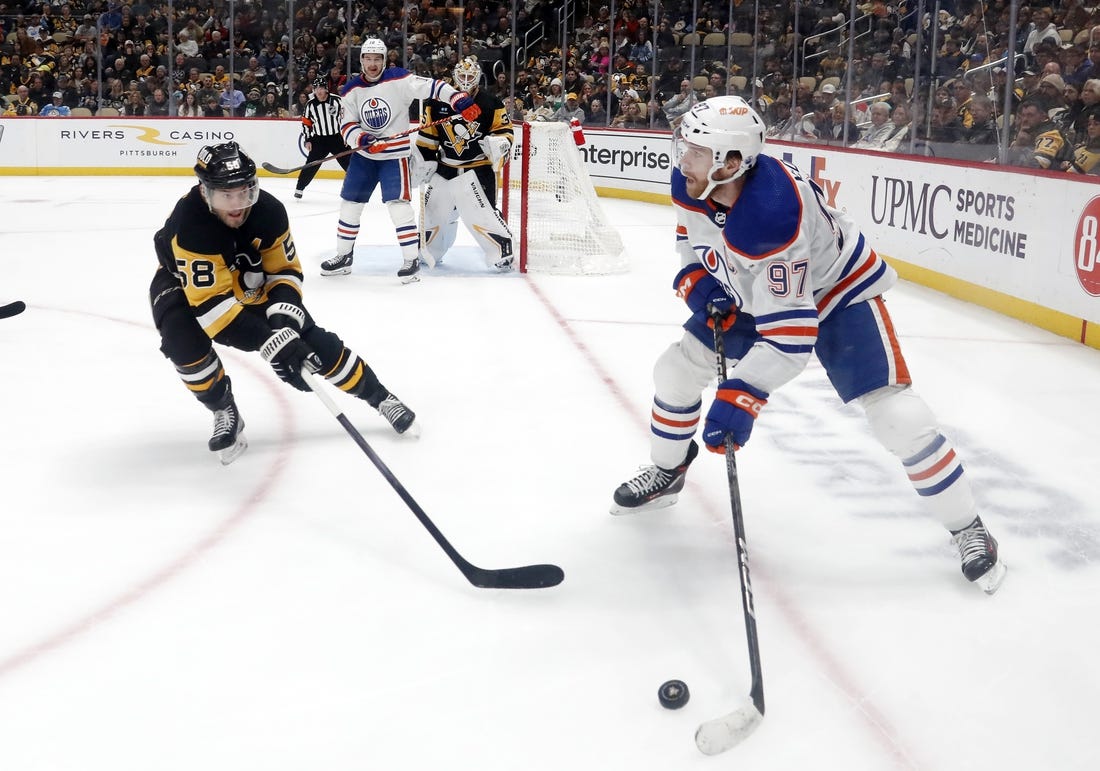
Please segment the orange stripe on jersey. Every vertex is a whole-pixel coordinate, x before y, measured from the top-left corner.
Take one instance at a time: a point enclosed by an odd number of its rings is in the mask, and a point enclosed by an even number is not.
[[[882,320],[883,326],[890,344],[890,350],[887,354],[893,359],[896,376],[896,383],[901,384],[912,384],[912,379],[898,341],[896,331],[882,297],[880,296],[871,299]]]
[[[831,291],[827,294],[817,303],[817,307],[820,313],[838,295],[844,292],[874,266],[878,261],[877,255],[872,248],[868,253],[868,257],[853,271],[841,281],[835,285]]]
[[[694,426],[698,424],[698,418],[690,420],[684,421],[671,420],[660,415],[656,411],[652,411],[651,416],[653,421],[662,425],[679,428],[685,428]]]
[[[941,472],[942,470],[955,461],[956,456],[955,452],[952,448],[942,459],[933,466],[922,472],[907,475],[911,481],[915,482],[930,478]]]

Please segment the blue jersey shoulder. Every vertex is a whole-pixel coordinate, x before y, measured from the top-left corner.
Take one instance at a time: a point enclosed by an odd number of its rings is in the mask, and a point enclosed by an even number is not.
[[[749,257],[762,257],[783,248],[794,240],[799,230],[802,216],[802,204],[795,188],[795,182],[780,161],[762,154],[757,160],[756,166],[748,174],[740,196],[729,214],[724,230],[724,237],[730,247]]]
[[[412,74],[409,71],[403,68],[397,67],[391,67],[384,70],[378,82],[378,83],[394,80],[399,80]]]

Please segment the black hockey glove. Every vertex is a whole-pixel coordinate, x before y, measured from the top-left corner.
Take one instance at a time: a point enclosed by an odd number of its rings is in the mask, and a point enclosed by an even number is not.
[[[301,332],[303,328],[305,319],[305,312],[303,308],[293,303],[287,302],[277,302],[270,305],[266,311],[266,316],[271,327],[276,331],[284,327],[293,329],[297,332]]]
[[[278,377],[298,390],[305,391],[310,390],[301,373],[303,367],[312,372],[318,372],[322,365],[318,356],[300,337],[294,329],[287,327],[275,331],[264,343],[260,350],[262,358],[270,364]]]

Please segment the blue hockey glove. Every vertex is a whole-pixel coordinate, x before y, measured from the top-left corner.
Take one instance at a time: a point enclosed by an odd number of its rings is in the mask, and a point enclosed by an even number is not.
[[[364,149],[368,148],[378,140],[378,138],[372,134],[365,132],[361,132],[357,142],[359,148]]]
[[[470,121],[475,119],[479,116],[481,111],[472,98],[466,93],[461,92],[452,99],[451,104],[453,108],[461,114],[464,120]]]
[[[725,442],[727,437],[733,440],[735,449],[739,449],[747,443],[756,418],[767,401],[768,394],[753,387],[739,379],[731,379],[720,384],[714,401],[708,411],[704,425],[703,438],[708,450],[721,454],[725,452]]]
[[[733,299],[729,297],[722,284],[699,263],[692,263],[681,270],[674,279],[673,287],[680,298],[684,300],[693,313],[704,311],[708,317],[708,326],[713,329],[716,322],[720,323],[722,331],[726,331],[736,322],[737,306]]]

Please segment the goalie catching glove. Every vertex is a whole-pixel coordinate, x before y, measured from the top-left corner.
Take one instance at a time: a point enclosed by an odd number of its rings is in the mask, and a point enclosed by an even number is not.
[[[489,135],[480,139],[479,143],[483,153],[489,161],[495,171],[499,171],[508,160],[512,144],[505,136]]]
[[[721,283],[699,263],[692,263],[685,267],[676,275],[673,285],[678,297],[684,300],[693,313],[704,311],[708,317],[707,326],[713,329],[717,323],[722,331],[728,331],[737,320],[737,306],[733,299],[729,297]]]
[[[284,327],[275,331],[263,344],[260,350],[261,357],[270,364],[278,377],[298,390],[305,391],[310,390],[301,373],[303,367],[311,372],[317,372],[321,369],[322,363],[317,355],[300,337],[297,331],[290,327]]]
[[[755,421],[763,407],[767,402],[768,394],[759,390],[739,379],[724,380],[719,386],[715,398],[706,416],[703,433],[703,438],[708,450],[722,454],[725,450],[725,444],[727,437],[733,440],[734,449],[739,449],[747,443]]]

